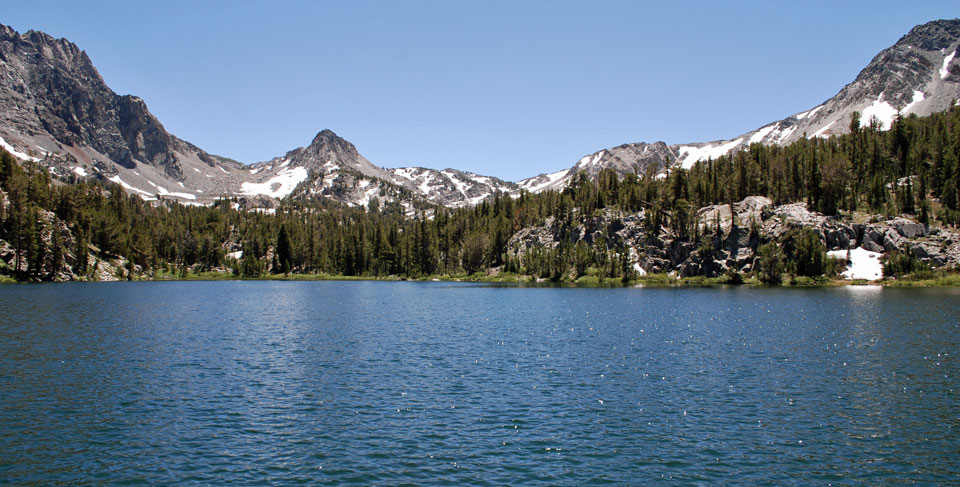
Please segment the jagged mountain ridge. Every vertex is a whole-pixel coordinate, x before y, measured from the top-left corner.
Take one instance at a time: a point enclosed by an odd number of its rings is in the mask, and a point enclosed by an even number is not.
[[[602,150],[583,157],[570,169],[521,181],[523,188],[534,184],[540,190],[562,188],[572,176],[581,170],[593,175],[608,167],[623,174],[632,173],[645,174],[650,167],[655,172],[670,165],[690,168],[697,162],[747,148],[753,143],[787,145],[803,137],[825,137],[849,132],[851,113],[860,112],[862,126],[875,119],[882,129],[888,129],[897,114],[922,116],[946,109],[960,97],[960,58],[955,57],[960,45],[960,19],[939,20],[916,26],[892,46],[878,53],[853,81],[828,100],[806,111],[795,114],[734,138],[703,143],[676,144],[654,143],[633,143]]]
[[[497,178],[451,169],[439,170],[416,167],[386,169],[373,164],[361,155],[353,144],[339,137],[330,130],[322,130],[308,146],[295,149],[271,160],[251,165],[248,171],[257,180],[241,183],[239,194],[250,196],[261,195],[277,198],[318,196],[332,198],[347,204],[366,206],[374,199],[381,203],[398,201],[405,204],[414,199],[450,206],[461,206],[474,204],[498,191],[513,194],[520,192],[517,185]]]
[[[632,143],[604,149],[582,158],[571,168],[514,182],[452,169],[403,168],[385,169],[366,160],[352,144],[328,130],[321,131],[308,146],[291,150],[284,155],[248,166],[204,151],[168,133],[138,97],[113,93],[86,54],[71,42],[34,31],[20,35],[10,27],[0,26],[0,145],[21,157],[37,160],[59,176],[98,177],[114,181],[147,200],[165,198],[202,205],[224,196],[251,199],[254,206],[271,206],[271,200],[284,197],[325,197],[353,205],[367,205],[372,200],[401,203],[410,208],[417,201],[453,206],[473,205],[497,191],[515,195],[522,190],[533,192],[562,188],[573,175],[581,171],[593,176],[606,167],[622,173],[654,174],[674,164],[689,168],[696,162],[747,148],[751,143],[788,144],[804,136],[821,137],[847,132],[852,111],[862,112],[863,124],[875,118],[882,128],[888,128],[896,113],[924,115],[947,108],[960,92],[960,60],[954,59],[960,42],[960,20],[940,20],[917,26],[894,45],[880,52],[853,81],[824,103],[732,139],[690,144]]]

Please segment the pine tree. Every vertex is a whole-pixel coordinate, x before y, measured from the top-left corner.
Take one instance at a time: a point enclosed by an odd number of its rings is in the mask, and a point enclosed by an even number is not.
[[[30,213],[30,219],[32,223],[28,240],[28,272],[33,278],[40,279],[43,277],[43,269],[47,251],[47,246],[44,237],[44,233],[45,225],[40,215],[36,209],[32,209]]]
[[[278,273],[288,274],[291,270],[291,253],[289,237],[286,229],[286,225],[281,225],[277,238],[275,258],[277,270]]]
[[[782,262],[783,256],[779,245],[775,241],[759,246],[757,253],[758,253],[758,267],[759,279],[764,283],[774,285],[778,285],[782,283],[783,264]]]
[[[51,277],[55,279],[62,269],[63,257],[64,251],[62,238],[58,224],[58,222],[55,218],[51,232]]]

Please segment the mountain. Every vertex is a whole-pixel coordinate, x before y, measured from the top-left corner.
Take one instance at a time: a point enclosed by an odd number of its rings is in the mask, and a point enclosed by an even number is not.
[[[106,84],[87,55],[71,42],[33,30],[21,35],[10,27],[0,26],[0,146],[20,157],[37,161],[65,180],[72,177],[109,179],[147,200],[170,199],[189,204],[208,204],[221,197],[239,198],[246,207],[271,207],[278,198],[327,197],[353,206],[398,203],[410,211],[423,203],[459,206],[476,204],[497,191],[513,195],[562,188],[574,174],[585,172],[592,177],[607,167],[620,173],[657,174],[672,166],[690,167],[697,162],[748,148],[751,143],[788,144],[802,137],[824,137],[848,131],[852,112],[861,113],[861,123],[876,123],[888,129],[898,113],[924,115],[945,109],[960,96],[960,59],[955,59],[960,42],[960,20],[939,20],[915,27],[891,47],[880,52],[853,81],[824,103],[731,139],[687,144],[632,143],[602,150],[583,157],[571,168],[514,182],[452,169],[438,170],[415,167],[388,169],[375,165],[361,155],[353,144],[324,129],[310,143],[271,160],[248,165],[209,153],[167,132],[139,97],[115,94]]]
[[[895,44],[879,53],[859,74],[855,80],[834,96],[819,105],[734,138],[709,142],[668,145],[662,142],[627,144],[599,151],[583,157],[572,168],[549,175],[542,175],[520,181],[519,185],[532,191],[562,188],[573,175],[581,171],[594,175],[606,167],[623,174],[632,173],[644,174],[651,168],[656,172],[671,165],[689,168],[698,162],[747,148],[754,143],[787,145],[803,137],[825,137],[849,132],[852,112],[859,112],[862,125],[875,121],[884,129],[889,129],[898,112],[903,116],[915,114],[921,116],[944,110],[960,98],[960,58],[956,57],[960,41],[960,19],[934,21],[915,27]]]
[[[289,196],[323,195],[351,205],[367,205],[372,198],[384,203],[396,201],[409,208],[419,201],[454,206],[474,204],[496,191],[518,193],[518,185],[494,178],[450,169],[442,171],[420,168],[383,169],[366,160],[352,144],[328,130],[321,131],[308,146],[295,149],[280,157],[249,166],[205,151],[167,132],[140,97],[113,93],[98,72],[89,57],[73,43],[34,30],[21,35],[9,27],[0,25],[0,146],[19,157],[38,162],[60,177],[100,178],[114,182],[147,200],[170,199],[189,204],[208,204],[220,197],[239,197],[252,206],[272,206],[273,199]]]
[[[20,35],[10,27],[0,26],[0,145],[21,157],[41,162],[59,176],[101,177],[121,184],[130,191],[149,199],[165,194],[186,201],[198,200],[204,192],[211,194],[217,193],[225,180],[220,175],[242,171],[243,164],[210,154],[168,133],[139,97],[115,94],[105,83],[86,53],[68,41],[34,31]]]
[[[495,178],[452,169],[438,170],[417,167],[388,169],[374,165],[360,154],[353,144],[339,137],[330,130],[322,130],[308,146],[295,149],[282,156],[249,166],[249,173],[255,180],[242,182],[237,193],[246,196],[262,195],[274,198],[322,196],[353,205],[368,205],[374,198],[380,203],[398,202],[410,208],[412,202],[418,200],[449,206],[462,206],[475,204],[497,191],[514,194],[519,192],[518,185]]]

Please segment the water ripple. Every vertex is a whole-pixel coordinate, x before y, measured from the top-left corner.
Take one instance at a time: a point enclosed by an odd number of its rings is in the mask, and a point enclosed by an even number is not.
[[[78,484],[159,485],[207,484],[530,485],[905,483],[948,485],[960,477],[957,387],[960,301],[955,290],[584,289],[371,282],[217,282],[209,283],[130,283],[0,287],[0,472],[0,481],[21,485]]]

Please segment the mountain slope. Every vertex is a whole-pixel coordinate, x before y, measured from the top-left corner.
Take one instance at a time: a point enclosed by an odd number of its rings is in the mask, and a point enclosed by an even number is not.
[[[849,132],[852,112],[860,112],[863,126],[874,121],[883,129],[888,129],[899,112],[902,116],[914,114],[921,116],[946,109],[960,97],[960,59],[956,56],[960,43],[960,19],[935,21],[915,27],[894,45],[880,52],[859,74],[856,79],[822,104],[734,138],[709,142],[668,145],[664,143],[633,143],[599,151],[584,157],[566,172],[556,173],[547,184],[545,175],[520,181],[520,186],[538,190],[562,187],[577,172],[586,170],[591,176],[608,167],[624,174],[636,172],[643,175],[650,167],[655,171],[670,165],[688,168],[697,162],[747,148],[752,143],[787,145],[803,137],[825,137]]]
[[[13,149],[22,157],[40,161],[57,175],[99,176],[119,183],[148,200],[163,194],[186,201],[196,200],[205,192],[216,193],[224,181],[221,175],[239,171],[243,165],[228,159],[212,155],[168,133],[139,97],[116,94],[107,86],[87,55],[75,45],[63,39],[55,39],[44,33],[31,31],[21,35],[9,27],[0,25],[0,137],[4,146]],[[189,183],[191,191],[180,189]]]

